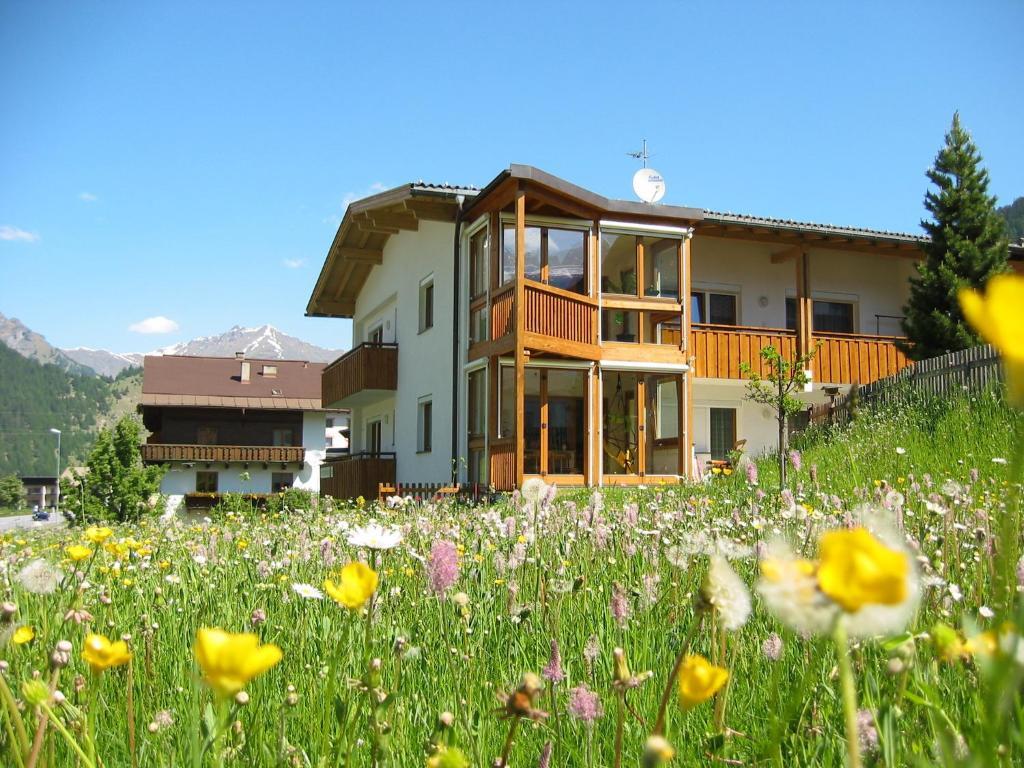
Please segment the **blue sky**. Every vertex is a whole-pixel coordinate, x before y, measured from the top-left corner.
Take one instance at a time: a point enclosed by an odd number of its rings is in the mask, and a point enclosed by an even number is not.
[[[303,318],[304,307],[347,200],[415,179],[483,185],[511,162],[530,163],[608,196],[630,198],[635,161],[625,155],[646,136],[668,187],[666,202],[748,213],[903,230],[917,230],[928,167],[956,108],[980,147],[1002,204],[1024,194],[1024,105],[1019,54],[1024,2],[707,3],[573,4],[547,3],[171,3],[3,2],[0,11],[0,312],[20,319],[58,345],[145,351],[188,338],[266,322],[325,347],[348,345],[348,321]],[[177,331],[140,334],[128,328],[154,316],[168,318]]]

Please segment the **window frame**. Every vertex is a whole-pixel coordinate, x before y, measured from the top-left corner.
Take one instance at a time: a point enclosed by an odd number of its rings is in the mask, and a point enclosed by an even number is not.
[[[196,493],[219,493],[219,472],[214,470],[197,470],[195,474],[195,483]],[[201,477],[205,480],[209,480],[212,476],[212,489],[207,487],[200,487],[200,481]],[[206,486],[207,482],[202,484]]]
[[[535,228],[541,230],[540,279],[534,281],[581,296],[591,296],[590,283],[591,270],[595,269],[594,257],[591,253],[591,239],[594,229],[592,222],[576,219],[564,219],[556,217],[526,216],[525,229]],[[546,231],[552,229],[583,233],[583,261],[582,292],[564,288],[550,284],[549,279],[546,240]],[[517,277],[515,267],[515,242],[516,224],[515,217],[510,214],[502,214],[499,218],[500,239],[497,263],[498,269],[498,278],[497,291],[513,283]],[[512,262],[510,276],[506,279],[506,232],[511,232],[513,246],[508,254]]]
[[[434,327],[434,310],[435,306],[434,283],[434,275],[432,273],[420,281],[418,291],[418,333],[422,334],[428,331]]]
[[[859,326],[859,298],[843,298],[823,296],[811,297],[812,305],[812,332],[847,334],[857,334]],[[815,309],[818,304],[846,305],[850,307],[850,331],[843,331],[825,330],[818,327],[818,323],[813,320]],[[785,299],[785,312],[784,327],[789,330],[797,330],[797,296],[787,295]],[[790,306],[793,310],[794,321],[791,326],[790,321]]]
[[[741,325],[741,292],[714,288],[691,287],[690,298],[686,308],[690,313],[690,322],[701,325],[720,325],[737,327]],[[734,323],[715,323],[710,320],[710,295],[730,297],[734,300]],[[693,316],[693,297],[701,295],[701,315],[709,318],[706,320],[696,320]]]

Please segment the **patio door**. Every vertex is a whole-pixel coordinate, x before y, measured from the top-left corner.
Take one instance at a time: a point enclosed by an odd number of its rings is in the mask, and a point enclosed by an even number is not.
[[[604,475],[612,482],[651,475],[682,475],[679,442],[681,380],[678,374],[647,373],[630,371],[605,370],[602,375],[602,464]]]
[[[588,372],[584,370],[527,367],[525,374],[524,403],[524,474],[570,476],[583,476],[586,459],[587,407],[587,386]]]

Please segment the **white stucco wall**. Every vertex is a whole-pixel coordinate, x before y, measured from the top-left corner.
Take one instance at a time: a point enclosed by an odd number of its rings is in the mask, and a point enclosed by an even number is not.
[[[376,416],[382,416],[382,449],[396,451],[398,482],[440,482],[450,477],[452,394],[452,269],[454,224],[423,220],[416,231],[403,231],[390,237],[384,249],[382,263],[373,269],[357,298],[353,322],[353,345],[362,343],[375,325],[382,321],[385,342],[397,342],[399,346],[398,387],[394,395],[384,395],[371,404],[352,406],[352,452],[364,450],[366,421]],[[417,454],[417,432],[418,402],[425,397],[431,398],[433,414],[432,451]],[[419,333],[419,292],[421,280],[433,275],[434,295],[434,326]]]
[[[796,297],[795,264],[791,261],[772,265],[770,255],[786,249],[784,245],[697,235],[692,239],[691,270],[693,288],[738,293],[738,325],[779,328],[785,327],[785,297]],[[855,302],[855,330],[860,333],[876,334],[875,314],[900,316],[909,291],[908,278],[914,271],[913,260],[831,249],[811,249],[809,253],[809,270],[812,298]],[[884,319],[878,332],[882,335],[902,335],[897,321]]]

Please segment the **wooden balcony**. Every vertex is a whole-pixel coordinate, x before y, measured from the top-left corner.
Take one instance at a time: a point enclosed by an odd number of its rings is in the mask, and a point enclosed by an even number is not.
[[[491,339],[496,340],[513,333],[515,320],[514,311],[515,286],[513,284],[499,290],[492,298],[491,319]]]
[[[753,370],[763,375],[768,372],[762,364],[760,353],[764,347],[775,346],[786,358],[791,359],[795,356],[797,344],[796,332],[783,329],[694,324],[690,333],[690,354],[695,357],[694,376],[701,378],[746,379],[741,370],[741,364],[749,364]]]
[[[844,384],[855,383],[864,384],[896,374],[911,362],[897,346],[899,338],[895,337],[831,333],[814,333],[812,340],[812,345],[820,345],[812,363],[816,381],[823,383]]]
[[[340,499],[354,499],[361,496],[368,500],[377,499],[379,483],[394,484],[396,479],[396,462],[394,453],[358,453],[325,462],[322,466],[321,477],[321,493]]]
[[[304,448],[300,446],[233,446],[211,445],[161,444],[148,443],[140,446],[142,459],[146,462],[159,463],[182,462],[241,462],[264,463],[304,463]]]
[[[760,360],[760,350],[773,345],[789,360],[796,356],[797,336],[795,330],[694,324],[690,334],[690,353],[695,359],[695,376],[702,378],[745,379],[740,367],[744,362],[761,375],[768,373]],[[813,333],[812,345],[820,345],[811,365],[815,382],[822,384],[864,384],[896,373],[910,362],[897,346],[898,338],[856,334],[820,333]]]
[[[568,356],[595,359],[599,357],[597,345],[597,302],[589,297],[526,279],[524,292],[525,304],[525,347]]]
[[[364,343],[354,348],[325,368],[322,375],[322,402],[324,408],[350,407],[370,401],[381,393],[393,391],[397,388],[398,344]]]

